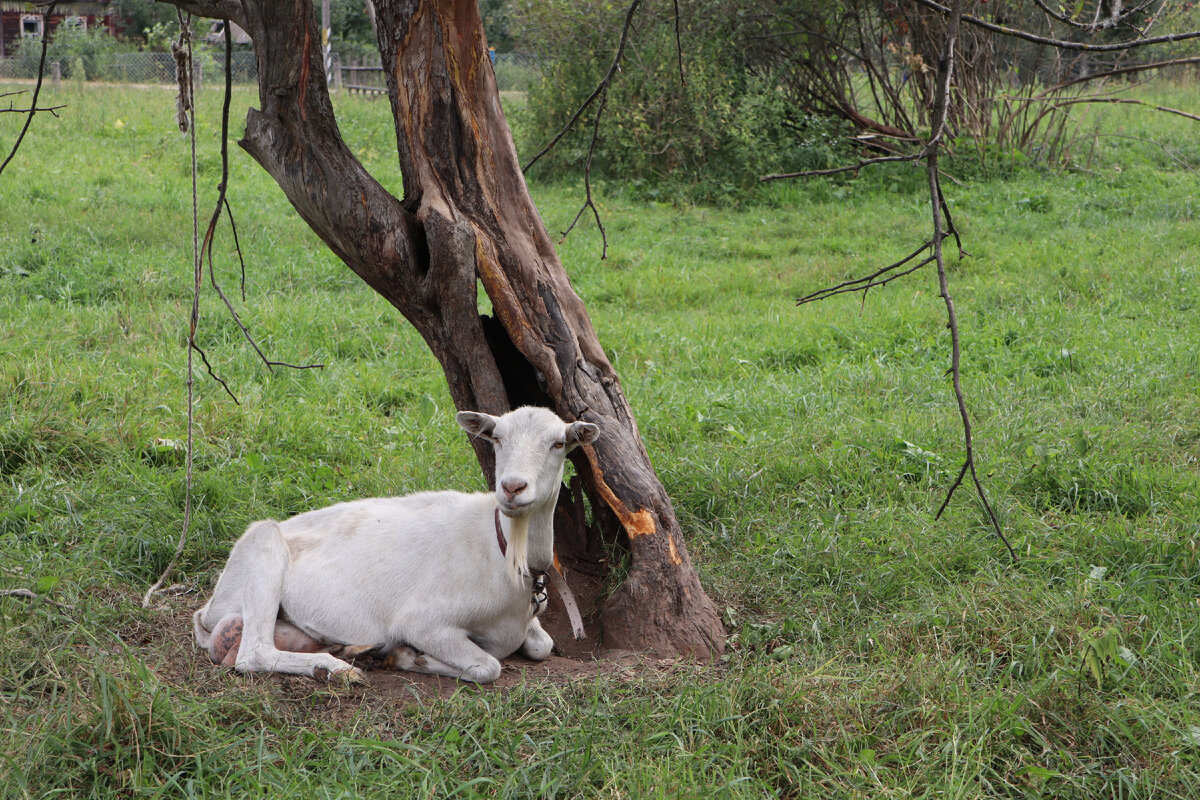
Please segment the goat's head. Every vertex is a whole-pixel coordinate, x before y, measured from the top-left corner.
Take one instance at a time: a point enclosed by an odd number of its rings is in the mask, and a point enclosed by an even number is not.
[[[585,422],[566,423],[553,412],[545,408],[526,406],[498,417],[478,412],[460,412],[457,416],[458,424],[471,435],[484,437],[493,443],[496,465],[496,494],[502,513],[510,517],[525,516],[539,507],[556,500],[564,471],[565,456],[577,446],[591,442],[597,437],[599,430],[596,425]]]
[[[492,442],[496,460],[495,491],[500,511],[510,519],[524,521],[537,510],[552,510],[562,481],[566,455],[576,447],[594,441],[599,432],[598,426],[585,422],[566,423],[549,409],[526,406],[497,417],[479,412],[459,412],[457,423],[471,435],[484,437]],[[553,557],[552,537],[548,535],[529,541],[529,563],[539,569],[548,570]]]

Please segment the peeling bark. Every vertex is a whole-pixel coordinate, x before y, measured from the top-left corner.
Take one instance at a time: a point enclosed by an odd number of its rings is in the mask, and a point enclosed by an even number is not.
[[[629,576],[604,603],[600,616],[605,647],[707,657],[724,649],[724,629],[691,564],[673,507],[652,467],[618,379],[599,342],[583,304],[571,286],[526,187],[500,101],[475,0],[376,0],[378,35],[394,119],[406,196],[397,200],[367,173],[340,138],[325,82],[315,20],[310,0],[188,0],[179,4],[199,14],[234,11],[254,42],[258,67],[261,109],[249,111],[242,146],[279,184],[298,212],[335,254],[414,324],[442,366],[456,407],[499,414],[520,404],[546,404],[564,417],[600,424],[602,438],[574,454],[579,491],[563,492],[558,517],[560,550],[575,561],[595,559],[605,541],[629,548]],[[477,278],[493,304],[494,319],[478,312]],[[485,474],[491,474],[491,449],[476,447]],[[589,526],[580,507],[579,490],[587,496],[594,518]]]

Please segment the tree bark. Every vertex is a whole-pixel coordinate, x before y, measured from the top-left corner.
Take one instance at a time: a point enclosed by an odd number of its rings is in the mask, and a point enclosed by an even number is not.
[[[566,419],[586,420],[601,426],[601,438],[574,456],[579,482],[561,497],[557,525],[559,553],[593,561],[607,543],[628,548],[629,576],[604,603],[599,616],[606,648],[708,657],[724,650],[724,629],[693,569],[673,507],[651,465],[615,371],[605,355],[580,298],[574,292],[528,192],[503,114],[476,0],[376,0],[380,54],[387,77],[405,193],[397,200],[369,175],[341,140],[325,82],[312,0],[181,0],[176,4],[205,16],[232,16],[254,39],[261,108],[249,110],[242,147],[276,180],[304,220],[345,263],[414,324],[442,366],[456,407],[498,414],[525,403],[549,406]],[[481,284],[491,301],[494,317],[480,316],[476,285]],[[484,473],[491,475],[491,450],[475,444]],[[591,524],[581,512],[581,493],[592,508]]]

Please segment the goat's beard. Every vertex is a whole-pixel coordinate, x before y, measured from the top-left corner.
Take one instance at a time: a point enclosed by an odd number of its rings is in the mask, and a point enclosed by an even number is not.
[[[529,518],[526,514],[518,517],[509,517],[509,531],[506,558],[509,575],[515,582],[520,583],[530,574],[528,564],[528,542]]]

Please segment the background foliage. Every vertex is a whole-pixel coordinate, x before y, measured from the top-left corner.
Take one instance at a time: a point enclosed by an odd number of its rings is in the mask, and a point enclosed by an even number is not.
[[[732,4],[719,0],[686,0],[680,3],[683,73],[681,77],[674,19],[669,4],[652,4],[640,13],[624,64],[609,92],[595,168],[598,175],[615,178],[653,194],[675,185],[693,197],[713,199],[749,188],[761,174],[788,166],[818,168],[830,164],[839,148],[840,125],[803,113],[790,102],[769,72],[751,70],[745,61]],[[525,116],[520,119],[526,150],[536,150],[551,139],[595,88],[610,67],[624,20],[624,5],[601,0],[516,3],[520,13],[514,14],[519,41],[538,57],[544,79],[530,90]],[[537,167],[541,175],[576,175],[590,145],[594,106],[553,154]]]
[[[369,688],[340,691],[295,678],[235,676],[211,667],[190,645],[188,624],[245,524],[355,497],[439,487],[484,488],[432,355],[392,309],[328,254],[264,172],[234,147],[230,193],[248,263],[244,318],[273,357],[327,363],[323,371],[266,371],[211,297],[202,308],[201,342],[241,404],[199,373],[196,518],[174,590],[148,611],[138,601],[173,551],[182,515],[185,328],[191,297],[189,145],[175,127],[172,92],[63,83],[42,99],[67,106],[60,121],[41,115],[0,191],[0,588],[35,590],[44,600],[0,597],[0,797],[372,796],[497,797],[944,797],[1189,798],[1200,794],[1200,383],[1195,177],[1200,145],[1190,122],[1121,107],[1102,121],[1093,169],[1056,176],[1030,169],[956,186],[950,199],[972,257],[950,264],[966,344],[964,371],[986,480],[1023,562],[1013,569],[968,494],[936,522],[931,517],[960,458],[960,429],[946,380],[947,334],[931,274],[858,298],[796,310],[791,298],[906,253],[928,225],[928,201],[905,169],[829,183],[766,186],[734,208],[606,196],[611,256],[600,263],[598,233],[586,224],[561,246],[562,257],[620,375],[650,453],[677,507],[705,586],[722,608],[731,636],[728,658],[710,668],[655,663],[553,686],[534,679],[506,694],[464,688],[448,701],[385,699]],[[338,96],[335,109],[352,149],[392,192],[401,190],[388,104]],[[199,96],[202,211],[216,198],[219,91]],[[579,206],[578,184],[533,184],[547,227],[561,229]],[[1137,97],[1174,108],[1200,105],[1195,84],[1144,86]],[[227,230],[217,239],[218,275],[235,297],[239,274]],[[11,139],[15,115],[0,115],[0,144]],[[234,108],[252,106],[256,93],[238,89]]]

